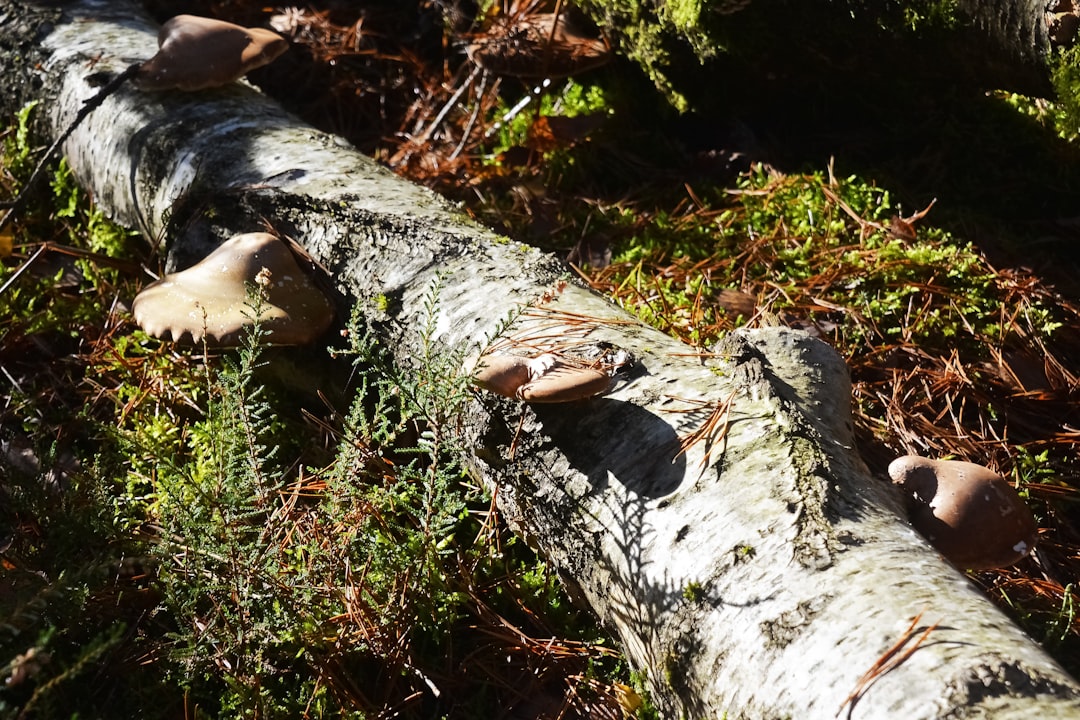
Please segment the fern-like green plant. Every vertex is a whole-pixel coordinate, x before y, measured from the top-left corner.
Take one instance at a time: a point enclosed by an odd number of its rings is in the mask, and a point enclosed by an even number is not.
[[[277,669],[267,660],[263,645],[275,642],[276,632],[267,622],[268,606],[272,616],[276,547],[270,537],[275,500],[285,478],[275,462],[278,451],[274,438],[273,410],[264,397],[266,389],[254,380],[263,354],[265,332],[258,320],[265,306],[265,296],[254,288],[250,296],[250,309],[254,322],[235,358],[227,358],[216,378],[208,372],[206,417],[192,426],[189,435],[194,454],[179,473],[170,473],[157,490],[157,506],[163,531],[159,551],[164,556],[161,575],[168,603],[177,615],[182,627],[174,636],[174,653],[187,673],[211,677],[222,671],[238,688],[258,684],[258,678]]]
[[[406,669],[422,664],[417,654],[437,652],[461,615],[461,594],[451,576],[459,571],[462,550],[453,539],[469,517],[456,422],[467,391],[459,353],[443,353],[434,340],[438,308],[437,285],[428,297],[415,366],[401,367],[382,351],[357,314],[350,325],[351,354],[358,383],[356,398],[342,428],[338,457],[330,467],[291,474],[277,458],[282,435],[256,371],[263,365],[263,334],[257,322],[234,358],[208,379],[206,416],[187,430],[191,461],[161,476],[156,506],[162,531],[160,578],[167,606],[177,622],[171,648],[178,676],[197,697],[215,698],[219,710],[240,716],[295,715],[311,704],[330,706],[329,689],[338,688],[338,708],[386,708],[417,691],[419,676],[407,677]],[[350,697],[346,671],[372,663],[383,667],[380,699]],[[262,299],[256,295],[250,304],[253,317],[259,317]]]
[[[366,518],[372,533],[358,540],[368,557],[386,562],[371,578],[385,581],[387,590],[405,576],[413,584],[408,594],[423,605],[412,613],[427,631],[436,631],[454,620],[456,599],[446,580],[450,541],[466,514],[469,497],[464,480],[458,422],[470,381],[461,372],[464,352],[444,350],[435,340],[440,282],[437,278],[427,294],[417,340],[418,351],[410,364],[403,364],[384,351],[359,312],[354,313],[349,329],[350,347],[344,353],[353,356],[354,369],[360,380],[360,390],[345,423],[345,444],[327,481],[332,493],[352,504],[356,470],[377,456],[393,464],[393,477],[367,488],[363,503],[373,511]]]

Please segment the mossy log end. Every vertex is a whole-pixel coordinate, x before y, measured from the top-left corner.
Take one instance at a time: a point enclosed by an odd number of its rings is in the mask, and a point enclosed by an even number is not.
[[[425,298],[436,276],[443,284],[436,339],[449,349],[482,344],[510,312],[532,304],[512,330],[540,345],[558,338],[585,346],[614,345],[634,355],[635,366],[607,396],[570,405],[535,406],[478,394],[464,419],[474,452],[469,460],[513,525],[553,563],[608,626],[617,632],[632,664],[643,672],[663,717],[796,718],[1080,718],[1080,686],[908,527],[888,483],[869,474],[852,443],[848,370],[832,348],[800,332],[777,327],[735,332],[715,354],[703,358],[571,281],[558,260],[475,225],[438,196],[394,176],[336,139],[302,124],[248,86],[202,92],[150,94],[125,86],[92,114],[63,147],[75,174],[114,218],[168,244],[174,258],[190,258],[230,234],[268,228],[295,238],[327,271],[345,303],[378,305],[375,326],[403,361],[416,353]],[[35,17],[22,2],[0,1],[0,64],[17,89],[5,102],[43,98],[44,131],[55,137],[104,77],[154,53],[156,28],[127,2],[76,2]],[[870,681],[871,669],[899,643],[909,654]]]

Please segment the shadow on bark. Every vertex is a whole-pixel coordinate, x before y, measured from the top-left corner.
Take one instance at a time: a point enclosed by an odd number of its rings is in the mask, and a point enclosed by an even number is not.
[[[686,476],[685,456],[680,453],[679,439],[670,425],[652,413],[634,404],[607,398],[599,398],[588,402],[588,412],[567,411],[567,406],[536,407],[536,413],[573,468],[587,476],[594,491],[605,490],[613,479],[622,484],[627,492],[642,499],[656,499],[675,492]],[[635,428],[635,433],[623,432],[623,428]]]

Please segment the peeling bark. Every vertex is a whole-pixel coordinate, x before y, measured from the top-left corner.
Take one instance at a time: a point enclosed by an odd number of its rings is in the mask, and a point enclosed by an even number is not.
[[[633,665],[643,671],[664,717],[835,718],[1080,717],[1080,686],[900,519],[899,502],[883,479],[871,477],[853,445],[848,371],[834,350],[800,332],[779,328],[735,332],[710,358],[689,357],[685,346],[637,322],[596,294],[565,280],[566,268],[547,255],[481,228],[431,192],[399,179],[333,137],[307,127],[252,89],[239,86],[192,94],[148,94],[125,86],[88,119],[64,146],[73,171],[114,219],[170,243],[174,263],[185,264],[224,237],[269,226],[298,240],[325,269],[347,303],[386,299],[374,319],[383,339],[405,362],[419,339],[413,330],[435,277],[443,284],[437,340],[454,349],[482,343],[515,307],[551,298],[520,317],[512,332],[541,346],[562,338],[584,350],[608,343],[631,352],[636,365],[608,396],[565,406],[532,406],[479,394],[465,417],[475,472],[495,491],[502,513],[569,579],[580,595],[619,636]],[[154,53],[156,28],[123,1],[68,4],[60,20],[31,24],[22,4],[0,2],[0,57],[6,77],[45,99],[46,131],[55,137],[104,77]],[[910,629],[909,656],[868,685],[860,679]],[[916,650],[916,637],[935,626]]]

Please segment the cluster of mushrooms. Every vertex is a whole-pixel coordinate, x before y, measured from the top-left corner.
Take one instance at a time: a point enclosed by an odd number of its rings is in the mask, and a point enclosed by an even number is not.
[[[937,460],[908,454],[893,461],[887,469],[891,479],[905,494],[909,521],[947,560],[964,570],[983,570],[1006,567],[1026,557],[1034,547],[1038,537],[1038,526],[1029,508],[1005,479],[986,467],[972,463],[952,460]],[[474,382],[482,388],[500,395],[533,403],[558,403],[582,400],[605,392],[610,385],[610,376],[601,370],[549,353],[533,357],[505,354],[487,354],[476,360],[471,371]]]
[[[250,294],[254,285],[263,293],[263,311],[258,320],[273,344],[304,344],[320,337],[335,317],[332,304],[299,266],[287,244],[269,233],[257,232],[234,236],[192,268],[166,276],[145,288],[134,300],[133,311],[137,324],[154,337],[229,345],[238,343],[245,328],[253,323]],[[1027,556],[1036,542],[1038,527],[1029,509],[1008,482],[989,469],[977,464],[907,455],[893,461],[887,472],[906,495],[910,523],[948,560],[962,569],[980,570],[1007,566]],[[196,91],[225,85],[280,56],[288,47],[286,40],[270,30],[246,28],[218,20],[181,14],[165,23],[159,34],[159,53],[139,66],[133,79],[140,89]],[[493,353],[476,359],[470,372],[477,386],[503,396],[534,403],[559,403],[583,400],[607,391],[611,377],[604,371],[549,352],[535,357]]]

